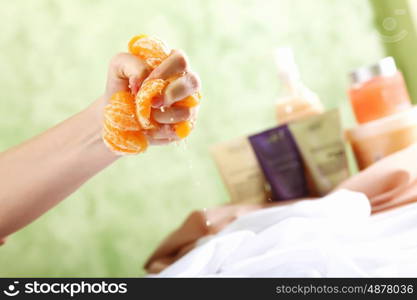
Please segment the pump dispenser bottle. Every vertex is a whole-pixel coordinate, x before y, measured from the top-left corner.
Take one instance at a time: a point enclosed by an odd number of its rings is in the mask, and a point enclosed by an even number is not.
[[[276,101],[276,117],[279,124],[283,124],[310,116],[319,114],[324,112],[324,107],[316,94],[303,84],[301,80],[298,68],[295,62],[293,52],[290,47],[278,47],[275,51],[275,60],[278,71],[278,75],[281,81],[283,89],[283,95]]]

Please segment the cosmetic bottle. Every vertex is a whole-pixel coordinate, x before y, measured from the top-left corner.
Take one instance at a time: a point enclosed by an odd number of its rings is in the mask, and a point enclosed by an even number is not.
[[[288,125],[281,125],[281,126],[273,128],[251,136],[249,136],[249,140],[264,174],[271,188],[272,201],[288,200],[300,198],[307,198],[309,195],[308,187],[305,176],[305,171],[302,160],[296,144],[288,128]]]
[[[322,114],[289,124],[289,128],[296,142],[302,157],[308,174],[312,183],[310,186],[310,196],[323,196],[330,192],[339,184],[350,176],[344,141],[343,138],[340,114],[338,109],[333,109]]]
[[[402,74],[397,68],[393,57],[386,57],[373,65],[357,69],[350,73],[351,83],[351,87],[349,91],[350,99],[353,111],[355,115],[357,122],[361,124],[382,118],[408,109],[412,106]]]
[[[275,60],[278,71],[278,75],[282,84],[283,94],[276,102],[276,117],[279,124],[285,124],[289,122],[309,116],[319,114],[324,111],[324,107],[316,94],[303,84],[301,80],[298,68],[295,62],[293,52],[290,47],[278,47],[275,51]]]
[[[347,130],[346,136],[351,144],[359,169],[363,170],[377,161],[387,156],[405,148],[417,142],[417,105],[411,109],[360,125],[354,128]]]

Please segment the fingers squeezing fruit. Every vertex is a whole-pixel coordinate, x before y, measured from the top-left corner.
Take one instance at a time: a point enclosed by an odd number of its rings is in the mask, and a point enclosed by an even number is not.
[[[168,84],[184,74],[176,74],[167,79],[151,78],[145,79],[136,95],[133,95],[129,92],[121,91],[114,94],[104,109],[104,119],[103,140],[109,149],[115,153],[120,155],[137,154],[146,150],[153,134],[158,131],[163,132],[169,130],[171,131],[176,140],[186,138],[192,130],[193,122],[189,121],[183,121],[173,124],[160,124],[153,118],[153,114],[157,109],[164,113],[164,106],[155,105],[156,101],[162,97]],[[150,72],[157,67],[170,55],[170,49],[160,40],[156,38],[143,35],[133,37],[128,46],[130,53],[140,58],[147,66]],[[179,100],[173,103],[171,107],[179,109],[184,108],[190,109],[199,105],[200,96],[199,92]]]

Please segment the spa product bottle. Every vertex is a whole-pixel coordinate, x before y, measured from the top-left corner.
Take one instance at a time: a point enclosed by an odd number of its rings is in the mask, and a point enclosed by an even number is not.
[[[363,170],[377,161],[389,155],[408,147],[414,143],[417,143],[417,106],[400,113],[397,113],[387,117],[360,125],[346,131],[346,136],[352,147],[359,169]]]
[[[289,128],[297,144],[304,162],[305,166],[313,185],[310,189],[311,195],[318,196],[324,196],[344,180],[350,176],[344,141],[342,137],[342,128],[339,110],[333,109],[319,115],[297,122],[289,123]]]
[[[382,118],[408,109],[412,106],[402,74],[397,68],[393,57],[385,57],[372,66],[363,67],[355,70],[350,74],[351,80],[350,99],[353,110],[358,123],[364,123]]]
[[[272,201],[288,200],[308,197],[309,193],[307,182],[306,182],[304,165],[296,144],[288,128],[288,125],[282,125],[248,137],[256,156],[256,157],[263,172],[271,188]]]
[[[276,106],[276,117],[279,124],[283,124],[309,116],[319,114],[324,111],[324,107],[316,94],[304,85],[301,80],[297,66],[295,62],[293,53],[291,48],[287,47],[280,47],[275,50],[275,59],[280,80],[281,80],[284,93],[277,101]]]

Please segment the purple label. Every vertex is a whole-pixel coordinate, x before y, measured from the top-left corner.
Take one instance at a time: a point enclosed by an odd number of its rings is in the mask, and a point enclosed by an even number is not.
[[[274,201],[282,200],[286,200],[305,197],[309,196],[303,163],[297,146],[287,126],[287,124],[279,127],[273,128],[255,135],[248,137],[253,148],[259,163],[272,189],[272,196]]]

